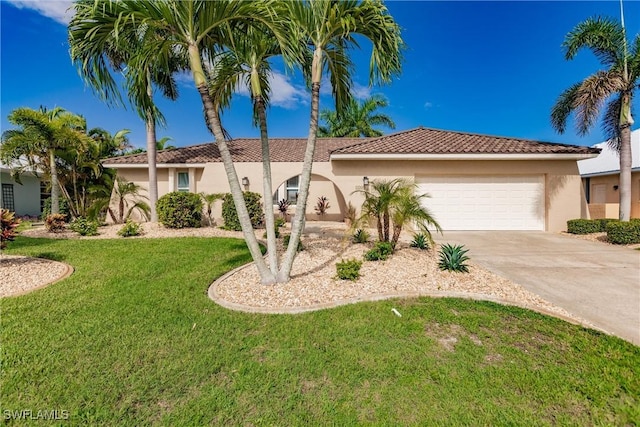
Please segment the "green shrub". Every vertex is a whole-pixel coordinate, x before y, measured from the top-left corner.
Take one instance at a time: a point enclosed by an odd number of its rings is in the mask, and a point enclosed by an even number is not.
[[[414,235],[413,239],[410,245],[412,247],[424,250],[429,249],[430,240],[428,236],[424,233],[418,233]]]
[[[372,249],[365,253],[364,258],[367,261],[371,261],[386,260],[393,252],[393,245],[389,242],[377,242]]]
[[[68,205],[67,200],[60,196],[58,205],[59,207],[59,213],[65,215],[65,221],[68,221],[70,218],[70,214]],[[45,199],[43,205],[42,213],[42,217],[45,218],[51,214],[51,197]]]
[[[290,240],[290,235],[285,235],[283,238],[283,244],[285,248],[288,247]],[[297,252],[300,252],[304,250],[305,249],[303,244],[301,240],[298,241]]]
[[[353,243],[361,244],[367,242],[369,238],[369,234],[366,230],[362,229],[357,229],[353,235],[352,238]]]
[[[171,192],[161,197],[156,204],[157,208],[158,220],[165,226],[169,228],[178,228],[201,227],[203,204],[201,197],[197,194],[186,192]]]
[[[125,224],[117,233],[119,235],[123,237],[126,237],[137,236],[141,234],[141,229],[140,224],[134,222],[129,219],[128,218]]]
[[[261,201],[260,202],[261,197],[259,193],[251,192],[243,192],[243,194],[253,229],[258,228],[263,224],[264,218]],[[224,222],[224,228],[228,230],[241,231],[241,226],[237,214],[232,195],[228,193],[224,195],[222,206],[222,215]]]
[[[616,221],[609,221],[606,227],[607,237],[610,242],[616,244],[631,244],[640,243],[640,220],[632,220],[628,222]]]
[[[600,222],[599,223],[599,231],[602,232],[606,232],[606,228],[608,223],[613,221],[617,221],[617,219],[605,218],[603,219],[597,219],[596,221]]]
[[[568,233],[575,234],[587,234],[596,233],[601,231],[601,224],[600,220],[578,219],[573,219],[568,221],[567,222],[567,229]]]
[[[449,244],[444,244],[439,251],[439,262],[438,267],[442,270],[457,272],[462,272],[469,273],[468,266],[464,263],[470,258],[466,256],[468,249],[464,249],[464,246],[458,245],[453,246]]]
[[[5,249],[9,241],[13,241],[17,235],[16,228],[20,225],[21,220],[15,217],[15,213],[4,209],[0,209],[0,249]]]
[[[275,217],[275,226],[276,228],[280,228],[286,225],[286,221],[285,219],[281,217],[277,217],[276,219]]]
[[[56,233],[65,230],[66,215],[62,214],[49,214],[45,219],[45,227],[47,231]]]
[[[336,264],[337,275],[338,279],[354,281],[360,277],[360,269],[362,265],[361,261],[355,259],[351,259],[347,260],[342,259],[341,261]]]
[[[86,218],[80,217],[74,220],[69,224],[69,228],[73,231],[83,236],[94,236],[98,235],[98,222],[94,220],[90,220]]]

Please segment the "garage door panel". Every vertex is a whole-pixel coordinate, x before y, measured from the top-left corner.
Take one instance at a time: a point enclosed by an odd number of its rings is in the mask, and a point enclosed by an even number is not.
[[[420,192],[430,194],[430,198],[423,199],[423,203],[445,230],[544,230],[544,179],[542,175],[535,176],[431,176],[415,177]]]

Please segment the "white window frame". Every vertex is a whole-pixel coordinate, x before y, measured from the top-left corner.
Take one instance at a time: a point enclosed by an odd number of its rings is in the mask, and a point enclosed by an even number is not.
[[[189,192],[190,190],[190,180],[189,173],[187,172],[179,172],[177,173],[177,177],[176,184],[178,193],[179,192]],[[186,188],[185,185],[181,186],[181,181],[180,177],[185,175],[186,179]]]

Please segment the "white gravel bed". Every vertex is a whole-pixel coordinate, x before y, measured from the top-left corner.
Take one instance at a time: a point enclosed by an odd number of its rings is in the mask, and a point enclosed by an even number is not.
[[[0,254],[0,276],[2,279],[0,282],[0,297],[14,296],[23,294],[37,289],[59,280],[72,272],[71,267],[63,263],[44,259]]]
[[[226,275],[211,285],[210,296],[223,306],[250,311],[279,312],[293,312],[324,308],[357,301],[371,300],[394,296],[446,295],[497,301],[532,309],[587,325],[585,321],[546,301],[515,283],[489,272],[471,261],[469,274],[444,272],[438,269],[436,250],[424,251],[408,247],[409,236],[404,234],[397,252],[387,261],[363,262],[360,278],[354,282],[336,279],[336,263],[343,259],[360,259],[369,246],[352,244],[346,235],[345,225],[341,223],[311,221],[307,223],[303,239],[305,250],[299,253],[294,263],[291,280],[288,284],[261,285],[257,271],[252,263]],[[46,260],[37,260],[4,262],[12,257],[4,255],[0,266],[3,279],[0,296],[23,293],[24,289],[40,287],[52,281],[51,277],[65,274],[60,266],[53,268],[54,264],[65,265]],[[141,223],[143,235],[127,239],[195,236],[193,237],[231,237],[242,238],[242,233],[211,227],[187,229],[168,229],[157,223]],[[98,236],[82,237],[68,230],[61,233],[48,233],[43,227],[26,230],[21,233],[30,237],[99,239],[122,238],[116,234],[122,225],[100,226]],[[256,230],[256,234],[261,240],[265,230]],[[375,237],[375,230],[371,230],[371,235]]]
[[[428,295],[437,296],[457,296],[496,301],[532,309],[581,323],[585,322],[514,283],[490,272],[470,262],[469,274],[441,271],[437,266],[437,254],[434,249],[427,251],[411,248],[405,241],[387,261],[364,261],[360,270],[361,276],[357,281],[340,280],[336,278],[336,263],[343,259],[355,258],[361,260],[364,253],[370,246],[349,243],[346,239],[326,235],[321,239],[305,239],[305,250],[300,252],[294,263],[291,282],[285,284],[261,285],[256,268],[251,264],[220,279],[212,285],[209,295],[216,301],[231,308],[263,312],[296,312],[324,308],[353,302],[379,299],[383,297]]]

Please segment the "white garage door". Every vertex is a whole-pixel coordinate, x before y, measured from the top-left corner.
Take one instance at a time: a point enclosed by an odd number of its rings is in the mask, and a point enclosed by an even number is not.
[[[535,176],[437,176],[415,177],[420,193],[427,193],[432,197],[423,199],[423,203],[431,212],[444,230],[544,230],[544,180],[542,175]]]

